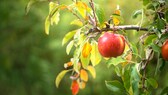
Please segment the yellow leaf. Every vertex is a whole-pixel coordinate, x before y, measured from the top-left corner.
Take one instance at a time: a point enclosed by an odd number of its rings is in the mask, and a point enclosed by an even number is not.
[[[48,36],[49,35],[49,31],[50,23],[49,16],[47,16],[45,22],[45,32]]]
[[[88,81],[88,75],[86,71],[87,70],[81,69],[80,72],[80,76],[81,80],[82,80],[86,82]]]
[[[83,57],[86,58],[87,58],[90,53],[92,49],[92,48],[89,42],[86,42],[83,47],[82,54]]]
[[[78,19],[73,20],[70,24],[72,25],[83,26],[83,23]]]
[[[122,12],[118,9],[114,11],[114,14],[120,15],[121,13]]]
[[[120,24],[120,20],[118,18],[114,17],[113,16],[113,21],[114,25],[119,25]]]
[[[62,79],[65,75],[66,73],[70,71],[71,70],[62,70],[64,71],[60,72],[56,78],[55,83],[57,88],[58,88],[60,83]]]
[[[59,4],[52,2],[50,2],[49,5],[49,13]]]
[[[80,89],[84,89],[86,87],[86,83],[83,81],[80,82],[80,87],[79,85]]]
[[[80,1],[76,3],[76,6],[78,11],[84,19],[85,17],[86,19],[86,13],[88,9],[87,3],[86,5],[84,2],[80,2]]]
[[[92,41],[92,46],[91,57],[90,57],[92,65],[94,66],[100,63],[102,57],[101,56],[98,50],[97,42],[96,41]]]
[[[92,66],[88,66],[87,69],[91,74],[93,78],[96,78],[96,72],[94,67]]]

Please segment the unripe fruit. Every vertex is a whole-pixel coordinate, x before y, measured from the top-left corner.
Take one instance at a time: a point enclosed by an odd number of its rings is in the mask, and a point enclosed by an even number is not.
[[[121,35],[107,32],[103,34],[98,40],[98,49],[100,53],[103,57],[116,57],[122,55],[124,51],[125,47],[125,40],[123,36]]]
[[[161,52],[162,54],[163,59],[168,60],[168,39],[167,39],[162,46]]]

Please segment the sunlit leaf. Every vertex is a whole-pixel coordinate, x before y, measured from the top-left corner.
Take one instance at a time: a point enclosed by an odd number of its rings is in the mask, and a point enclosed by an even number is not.
[[[114,14],[121,15],[121,11],[118,9],[117,8],[114,12]]]
[[[84,25],[83,24],[79,19],[77,19],[73,20],[70,24],[80,26],[80,27]]]
[[[105,22],[105,14],[103,8],[99,6],[99,5],[94,3],[95,5],[95,11],[98,18],[99,23],[102,24]]]
[[[84,89],[86,87],[86,83],[83,81],[82,81],[78,84],[80,84],[79,87],[80,85],[80,89]]]
[[[115,66],[121,63],[125,62],[127,61],[120,56],[116,57],[118,58],[110,58],[107,62],[108,66],[113,65]]]
[[[86,56],[88,57],[83,57],[81,54],[80,58],[82,63],[83,68],[85,68],[86,69],[90,62],[90,55]]]
[[[76,2],[76,6],[78,11],[83,18],[86,18],[86,14],[88,6],[86,6],[88,5],[83,2],[79,1],[80,2]]]
[[[113,18],[113,24],[115,25],[119,25],[120,24],[120,20],[118,18],[114,17]]]
[[[79,63],[79,58],[81,51],[80,47],[79,46],[77,47],[76,48],[74,52],[73,59],[72,61],[74,66],[73,67],[74,70],[78,73],[79,73],[79,68],[80,70]]]
[[[73,41],[69,42],[69,43],[66,48],[66,52],[69,56],[69,54],[74,44],[74,41]]]
[[[75,80],[73,80],[71,85],[72,95],[77,95],[79,91],[79,85],[77,81]]]
[[[92,48],[89,42],[86,42],[83,47],[82,51],[82,55],[85,59],[86,58],[90,55]]]
[[[148,78],[150,79],[147,79],[147,81],[152,87],[156,89],[158,86],[158,84],[156,80],[152,78]]]
[[[50,2],[49,5],[49,13],[51,13],[54,8],[58,6],[59,5],[55,2]]]
[[[60,15],[59,12],[56,12],[51,18],[51,25],[55,24],[53,23],[57,24],[58,24],[58,23],[60,19],[60,17],[59,19]]]
[[[49,17],[48,15],[45,21],[45,32],[48,36],[49,34],[50,22]]]
[[[66,34],[63,39],[62,44],[63,45],[67,43],[74,35],[77,31],[78,30],[73,30],[75,31],[71,31]]]
[[[134,18],[134,19],[138,17],[138,16],[142,14],[142,10],[136,10],[133,15],[132,18]]]
[[[80,76],[81,80],[85,81],[86,83],[88,80],[88,72],[87,74],[86,70],[82,69],[80,71]]]
[[[55,83],[57,88],[58,86],[59,88],[59,85],[62,79],[65,75],[66,73],[70,71],[71,70],[64,70],[60,72],[56,78]]]
[[[123,84],[122,85],[119,81],[115,80],[113,81],[105,81],[106,87],[111,91],[112,91],[113,94],[120,95],[126,95],[126,92],[124,87]]]
[[[91,74],[93,78],[96,78],[96,72],[94,67],[92,66],[88,66],[87,69]]]
[[[99,64],[101,60],[102,57],[101,56],[98,50],[98,46],[96,41],[92,41],[91,44],[92,45],[91,58],[90,57],[92,65],[95,66]]]

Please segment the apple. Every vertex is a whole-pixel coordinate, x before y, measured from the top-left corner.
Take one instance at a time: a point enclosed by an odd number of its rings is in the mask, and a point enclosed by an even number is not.
[[[161,50],[162,55],[163,59],[168,61],[168,38],[163,44]]]
[[[125,47],[125,41],[124,36],[121,36],[123,35],[107,32],[104,33],[104,34],[99,37],[98,42],[98,49],[100,53],[103,57],[109,57],[107,58],[112,57],[116,57],[122,55],[124,51]]]

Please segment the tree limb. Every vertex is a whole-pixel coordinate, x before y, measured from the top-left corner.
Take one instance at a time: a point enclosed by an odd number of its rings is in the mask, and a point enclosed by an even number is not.
[[[144,28],[136,25],[124,25],[122,26],[111,26],[108,28],[104,28],[100,30],[103,31],[112,31],[125,30],[131,30],[144,31],[148,31],[149,29],[148,28]]]

